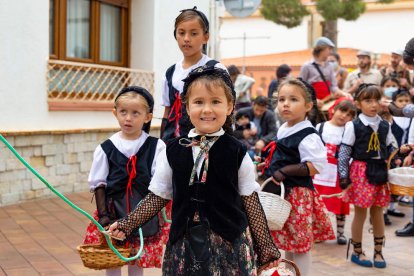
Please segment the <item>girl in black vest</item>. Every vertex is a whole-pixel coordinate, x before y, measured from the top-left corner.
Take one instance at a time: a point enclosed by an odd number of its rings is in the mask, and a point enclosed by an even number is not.
[[[390,200],[390,194],[387,184],[387,171],[386,160],[393,148],[392,144],[393,138],[389,123],[381,119],[378,113],[381,109],[380,102],[382,93],[380,87],[370,84],[361,84],[355,94],[355,104],[362,111],[357,118],[346,124],[344,134],[339,151],[338,166],[341,188],[345,190],[343,198],[345,202],[353,203],[355,213],[352,225],[352,237],[349,242],[354,246],[354,251],[351,256],[351,261],[361,266],[369,267],[386,268],[386,263],[382,254],[382,247],[385,239],[384,234],[384,225],[383,208],[387,206]],[[366,257],[362,249],[362,231],[367,212],[370,208],[370,216],[372,221],[374,238],[374,251],[373,262]],[[349,163],[351,156],[353,160],[350,166]]]
[[[140,87],[125,87],[116,97],[113,113],[122,129],[96,148],[88,180],[91,190],[95,195],[97,210],[94,215],[103,227],[107,227],[112,222],[127,215],[148,193],[148,186],[155,170],[156,156],[166,147],[163,141],[148,135],[154,104],[151,94],[146,90]],[[128,263],[129,275],[143,275],[143,268],[156,267],[160,268],[163,248],[168,238],[169,224],[165,223],[161,217],[156,216],[143,227],[144,241],[144,255],[136,261]],[[91,223],[88,228],[84,242],[86,244],[95,244],[100,242],[101,235],[96,226]],[[126,246],[130,246],[133,254],[139,247],[139,237],[134,233]],[[106,275],[121,275],[121,268],[108,269]]]
[[[182,59],[167,69],[163,82],[162,91],[162,104],[165,108],[162,123],[160,136],[165,142],[176,137],[187,134],[191,127],[187,117],[185,107],[182,103],[182,95],[184,83],[182,80],[187,77],[188,73],[195,68],[206,64],[225,69],[225,66],[205,55],[206,46],[209,38],[209,23],[207,17],[195,7],[191,9],[182,10],[180,14],[175,20],[174,36],[177,41],[178,46],[183,55]]]
[[[276,139],[276,150],[273,155],[271,164],[266,172],[267,176],[272,176],[278,185],[282,181],[288,192],[286,199],[292,204],[292,210],[282,230],[272,232],[277,246],[286,251],[286,258],[294,261],[300,269],[302,275],[307,275],[310,271],[311,260],[310,251],[315,241],[320,241],[336,239],[324,204],[320,199],[312,184],[312,176],[323,170],[327,163],[327,153],[319,135],[306,116],[313,106],[312,97],[313,91],[311,86],[303,81],[295,79],[289,79],[280,84],[278,90],[278,112],[286,122],[279,128]]]
[[[173,202],[171,230],[164,257],[163,275],[256,275],[256,270],[277,265],[280,254],[271,237],[257,193],[261,188],[255,181],[254,166],[244,145],[230,135],[235,95],[234,89],[228,73],[224,70],[213,67],[203,66],[193,70],[185,80],[183,99],[194,128],[187,134],[169,142],[166,150],[161,153],[157,161],[157,170],[149,186],[150,193],[131,214],[110,226],[111,234],[121,238],[125,237],[129,238],[135,229],[157,214],[172,198]],[[257,262],[254,255],[258,256]]]

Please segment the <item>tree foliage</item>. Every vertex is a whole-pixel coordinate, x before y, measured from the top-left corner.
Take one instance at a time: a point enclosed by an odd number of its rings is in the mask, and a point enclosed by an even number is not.
[[[309,14],[309,12],[303,4],[298,0],[262,0],[261,12],[265,19],[271,20],[277,24],[283,25],[289,28],[295,27],[301,24],[303,17]]]
[[[272,21],[278,24],[291,28],[295,27],[301,24],[303,17],[309,14],[309,12],[300,0],[262,0],[261,12],[264,18]],[[326,21],[336,20],[341,18],[345,20],[350,21],[358,19],[360,15],[364,13],[366,9],[366,1],[362,0],[316,0],[316,9]],[[375,2],[385,4],[394,2],[394,0],[378,0]]]

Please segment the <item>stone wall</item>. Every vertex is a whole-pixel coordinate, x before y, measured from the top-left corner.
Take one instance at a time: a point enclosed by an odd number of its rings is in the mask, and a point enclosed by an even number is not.
[[[55,131],[51,132],[11,133],[1,133],[7,140],[26,161],[45,179],[62,194],[88,190],[89,187],[87,181],[95,147],[117,131],[116,129],[105,129],[103,130],[78,130],[61,132]],[[0,206],[3,206],[43,197],[51,196],[53,192],[19,161],[11,151],[0,141]],[[151,131],[152,135],[159,133],[159,129],[155,129]]]

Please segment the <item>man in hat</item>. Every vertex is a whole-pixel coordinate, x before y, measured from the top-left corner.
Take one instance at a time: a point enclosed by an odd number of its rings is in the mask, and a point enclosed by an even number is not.
[[[328,57],[335,47],[334,43],[326,37],[320,37],[315,41],[312,55],[313,53],[313,60],[304,64],[301,68],[299,76],[302,79],[312,85],[315,90],[319,107],[328,102],[341,96],[342,96],[342,91],[338,88],[334,67],[327,62]]]
[[[372,63],[371,58],[371,53],[367,51],[361,50],[357,52],[357,61],[358,69],[357,69],[350,73],[345,81],[344,87],[344,91],[352,94],[356,91],[360,84],[364,83],[368,83],[377,85],[381,85],[381,82],[383,77],[379,71],[375,69],[371,68]]]
[[[411,86],[410,75],[409,70],[402,66],[402,60],[403,50],[398,49],[391,52],[391,58],[390,63],[388,66],[384,66],[380,71],[384,78],[385,77],[393,77],[398,79],[400,83],[400,86],[409,89]]]

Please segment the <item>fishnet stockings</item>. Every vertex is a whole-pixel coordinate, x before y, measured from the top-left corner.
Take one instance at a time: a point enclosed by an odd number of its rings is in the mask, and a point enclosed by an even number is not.
[[[127,237],[136,229],[143,225],[153,217],[158,214],[161,210],[169,201],[169,200],[160,197],[150,192],[137,206],[132,212],[122,219],[118,220],[118,230],[119,230],[125,233]]]
[[[349,161],[351,157],[352,151],[352,147],[344,144],[341,144],[339,149],[338,158],[338,172],[341,180],[342,179],[349,179]]]
[[[252,195],[248,196],[242,196],[242,198],[247,215],[249,225],[252,235],[254,243],[254,249],[258,257],[258,265],[259,267],[272,261],[277,260],[281,257],[281,255],[278,249],[275,245],[271,236],[270,233],[265,215],[259,200],[258,194],[255,191]]]

